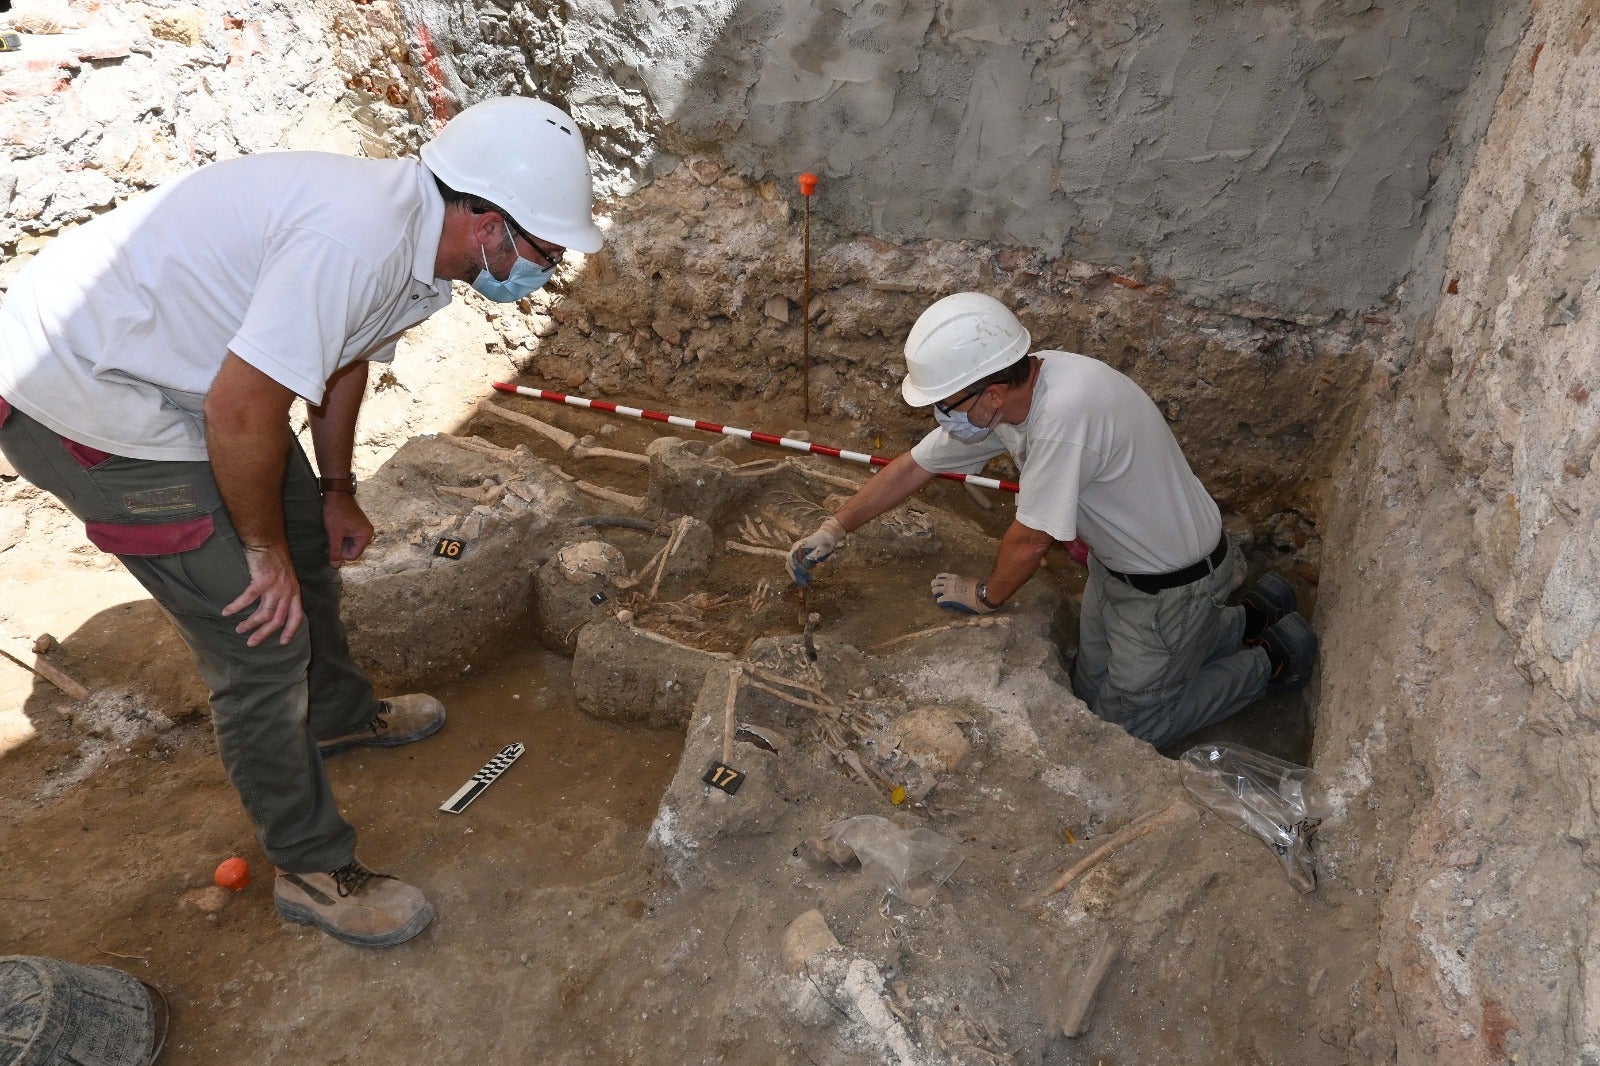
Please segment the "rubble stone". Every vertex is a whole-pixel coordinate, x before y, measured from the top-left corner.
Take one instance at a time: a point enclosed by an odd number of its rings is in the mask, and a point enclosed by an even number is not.
[[[790,973],[802,972],[816,956],[838,949],[841,946],[820,910],[812,909],[801,914],[792,921],[783,934],[783,953],[786,967]]]

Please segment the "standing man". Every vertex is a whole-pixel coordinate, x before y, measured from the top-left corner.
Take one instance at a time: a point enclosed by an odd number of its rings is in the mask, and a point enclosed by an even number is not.
[[[787,567],[797,585],[809,584],[812,568],[840,547],[847,533],[905,500],[940,472],[977,473],[989,459],[1008,452],[1021,470],[1016,519],[1002,537],[996,562],[983,579],[940,573],[931,584],[939,606],[976,615],[994,612],[1033,575],[1052,542],[1082,539],[1092,548],[1072,687],[1096,714],[1159,747],[1233,714],[1274,686],[1289,687],[1306,681],[1315,657],[1317,639],[1297,610],[1294,590],[1282,576],[1270,573],[1248,592],[1241,607],[1225,606],[1240,559],[1223,532],[1219,508],[1190,469],[1157,406],[1133,381],[1100,361],[1067,352],[1028,353],[1032,338],[1008,308],[985,294],[959,293],[936,302],[919,317],[906,341],[903,397],[912,407],[932,406],[938,428],[875,475],[811,535],[792,546]]]
[[[496,301],[518,300],[545,284],[568,246],[593,253],[603,241],[591,217],[592,183],[581,133],[567,114],[542,101],[511,97],[482,102],[458,114],[415,161],[362,159],[308,152],[266,154],[207,165],[56,239],[23,270],[0,305],[0,449],[23,477],[53,494],[85,523],[90,541],[117,556],[155,598],[190,648],[208,686],[220,756],[277,871],[273,897],[279,913],[350,943],[382,947],[406,941],[432,921],[433,907],[416,888],[367,868],[355,857],[355,832],[338,811],[321,760],[356,745],[393,746],[423,739],[443,726],[445,709],[429,695],[379,700],[349,653],[339,614],[339,565],[359,558],[375,532],[357,502],[351,454],[370,361],[391,361],[400,334],[450,302],[450,281],[467,282]],[[296,396],[307,402],[317,473],[289,431],[289,409]]]

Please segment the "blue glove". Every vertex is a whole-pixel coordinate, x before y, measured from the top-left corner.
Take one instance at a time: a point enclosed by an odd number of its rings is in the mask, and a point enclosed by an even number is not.
[[[796,542],[791,546],[786,562],[788,574],[797,586],[804,588],[808,586],[812,577],[811,570],[841,547],[847,532],[839,521],[830,515],[813,534]]]

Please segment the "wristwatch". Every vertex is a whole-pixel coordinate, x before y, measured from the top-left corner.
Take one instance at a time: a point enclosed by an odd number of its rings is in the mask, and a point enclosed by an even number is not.
[[[976,594],[978,601],[984,606],[992,610],[998,610],[1001,605],[992,603],[987,598],[987,586],[986,581],[978,583]]]
[[[318,477],[318,487],[323,493],[334,492],[340,492],[347,493],[353,496],[356,494],[356,479],[353,474],[343,477]]]

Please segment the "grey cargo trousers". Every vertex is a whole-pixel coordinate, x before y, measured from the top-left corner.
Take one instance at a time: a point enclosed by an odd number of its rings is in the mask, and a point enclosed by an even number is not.
[[[379,708],[369,680],[351,658],[338,609],[341,579],[329,562],[320,493],[309,462],[297,443],[291,445],[284,476],[283,501],[289,546],[299,581],[306,621],[286,646],[276,632],[252,649],[235,630],[249,609],[224,619],[220,611],[250,583],[243,552],[217,490],[209,463],[150,461],[108,455],[68,441],[0,399],[0,451],[25,479],[55,496],[86,524],[91,541],[115,555],[160,605],[191,650],[208,688],[220,758],[252,821],[267,857],[280,868],[300,873],[334,870],[353,858],[355,833],[335,803],[315,740],[354,732],[369,724]]]
[[[1223,562],[1206,576],[1188,584],[1149,595],[1110,575],[1093,555],[1089,560],[1089,575],[1080,612],[1079,648],[1072,679],[1074,691],[1096,715],[1161,748],[1203,727],[1231,716],[1265,692],[1271,666],[1263,648],[1241,648],[1244,625],[1243,607],[1226,607],[1240,558],[1231,544]]]

